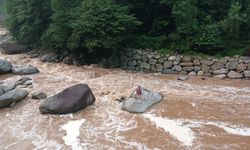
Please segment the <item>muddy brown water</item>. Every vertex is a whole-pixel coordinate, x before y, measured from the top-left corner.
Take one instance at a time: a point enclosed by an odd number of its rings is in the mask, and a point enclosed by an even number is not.
[[[35,75],[29,75],[33,80],[33,85],[26,89],[31,93],[37,91],[42,91],[51,96],[70,86],[80,83],[87,83],[91,88],[96,97],[96,101],[94,105],[87,108],[74,114],[64,115],[41,115],[38,109],[40,101],[32,100],[29,95],[26,99],[17,104],[14,108],[10,108],[0,109],[0,149],[12,150],[15,149],[21,150],[34,149],[72,149],[76,150],[87,149],[109,149],[167,150],[220,149],[234,149],[245,150],[250,149],[250,80],[223,80],[212,78],[203,81],[200,77],[192,77],[187,81],[182,82],[176,80],[177,75],[164,75],[156,74],[134,73],[118,69],[106,69],[90,66],[79,67],[66,65],[62,63],[53,64],[40,62],[39,59],[30,59],[26,54],[16,55],[8,55],[0,54],[0,58],[6,59],[17,65],[33,65],[39,68],[40,73]],[[143,114],[133,114],[120,110],[121,104],[114,99],[124,96],[128,96],[132,90],[136,85],[140,85],[151,90],[157,91],[164,95],[164,100],[151,108]],[[0,76],[1,81],[15,80],[21,77],[9,74]]]

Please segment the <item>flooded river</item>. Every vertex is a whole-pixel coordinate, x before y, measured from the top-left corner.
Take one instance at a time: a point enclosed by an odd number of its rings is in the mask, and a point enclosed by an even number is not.
[[[186,150],[234,149],[245,150],[250,149],[250,80],[223,80],[211,78],[203,81],[200,77],[192,77],[187,81],[176,81],[176,75],[168,75],[137,73],[133,73],[118,69],[106,69],[90,66],[79,67],[66,65],[62,63],[53,64],[40,62],[39,59],[30,59],[26,54],[16,55],[8,55],[0,54],[0,58],[4,58],[17,65],[34,65],[40,70],[39,74],[27,76],[33,78],[33,85],[26,89],[31,93],[37,91],[44,91],[49,97],[70,86],[80,83],[85,83],[89,85],[96,97],[96,101],[94,105],[87,108],[74,114],[64,115],[41,115],[38,108],[41,101],[31,99],[30,95],[24,100],[19,103],[13,108],[0,109],[0,150],[14,150],[43,149],[54,150],[64,149],[83,150],[87,149],[100,150],[124,149],[147,150]],[[115,100],[123,96],[128,96],[133,88],[140,85],[151,90],[157,91],[164,95],[164,100],[150,108],[145,114],[133,114],[120,110],[121,104]],[[13,80],[22,77],[9,74],[0,76],[0,80]]]

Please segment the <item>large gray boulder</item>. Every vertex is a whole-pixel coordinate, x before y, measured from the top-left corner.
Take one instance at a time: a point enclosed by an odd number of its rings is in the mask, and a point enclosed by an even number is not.
[[[29,65],[27,66],[13,66],[11,69],[12,73],[18,75],[26,75],[39,73],[39,71],[36,67]]]
[[[57,94],[44,100],[41,104],[39,108],[41,113],[46,114],[64,114],[73,113],[85,108],[90,105],[91,105],[95,102],[95,98],[91,90],[87,84],[78,84],[68,88]]]
[[[0,59],[0,74],[3,74],[8,73],[12,70],[11,69],[12,66],[10,62],[3,59]]]
[[[28,94],[28,92],[24,90],[20,89],[16,89],[12,90],[0,96],[0,108],[7,107],[8,107],[14,103],[16,103],[24,99],[25,99]]]
[[[122,105],[122,110],[123,110],[134,113],[141,113],[145,112],[148,108],[155,104],[159,102],[163,99],[163,96],[160,94],[156,92],[151,91],[144,88],[140,88],[141,94],[139,95],[137,94],[137,90],[139,89],[134,90],[132,94],[128,97],[128,99],[123,102]]]

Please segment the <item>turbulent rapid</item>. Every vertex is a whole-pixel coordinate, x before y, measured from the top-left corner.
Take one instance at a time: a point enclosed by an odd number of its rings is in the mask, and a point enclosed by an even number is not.
[[[88,84],[92,90],[96,98],[95,104],[85,109],[74,114],[62,115],[41,115],[38,108],[41,101],[37,100],[32,100],[30,95],[24,100],[19,103],[13,108],[0,109],[0,128],[2,129],[0,135],[0,149],[9,150],[17,149],[21,150],[32,149],[71,149],[75,150],[88,149],[136,149],[141,150],[190,149],[250,149],[250,80],[225,80],[210,78],[202,81],[201,77],[192,77],[187,81],[176,81],[176,75],[149,74],[141,73],[135,73],[117,69],[105,69],[93,66],[85,66],[79,67],[66,65],[62,63],[43,63],[36,59],[30,59],[26,54],[14,55],[8,55],[0,54],[0,58],[4,58],[17,65],[32,65],[37,67],[41,72],[35,75],[29,75],[33,80],[33,85],[26,89],[30,93],[38,91],[44,91],[49,97],[75,84],[84,83]],[[143,114],[133,114],[121,110],[121,103],[115,100],[123,96],[129,96],[132,89],[139,85],[154,91],[160,92],[164,97],[163,101],[155,105]],[[8,74],[0,76],[0,80],[12,80],[20,78],[21,76]]]

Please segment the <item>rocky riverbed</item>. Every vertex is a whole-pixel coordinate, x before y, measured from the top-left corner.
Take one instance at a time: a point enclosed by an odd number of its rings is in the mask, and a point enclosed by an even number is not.
[[[8,74],[0,76],[0,80],[6,82],[12,80],[16,80],[22,77],[30,77],[33,82],[32,86],[24,87],[30,94],[40,90],[49,96],[51,96],[75,84],[84,83],[88,84],[92,90],[96,98],[96,102],[91,106],[74,114],[55,116],[57,115],[42,115],[38,108],[41,102],[40,100],[31,100],[31,94],[12,108],[8,108],[0,109],[0,127],[2,132],[0,134],[0,149],[72,149],[138,149],[144,150],[150,149],[154,150],[177,149],[250,149],[250,80],[243,80],[208,78],[194,76],[190,76],[188,80],[182,81],[177,80],[178,75],[170,75],[135,73],[118,69],[107,69],[91,66],[85,66],[79,67],[66,65],[62,63],[43,63],[37,58],[31,59],[26,54],[12,55],[0,54],[0,59],[6,59],[16,65],[31,65],[37,67],[41,73],[30,75],[18,75]],[[151,108],[143,114],[133,114],[121,110],[121,103],[115,100],[123,96],[128,96],[136,85],[140,85],[154,91],[160,92],[164,97],[162,101]]]

